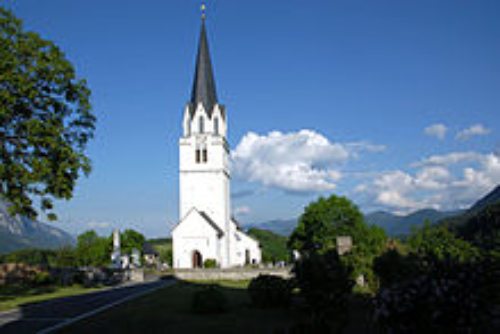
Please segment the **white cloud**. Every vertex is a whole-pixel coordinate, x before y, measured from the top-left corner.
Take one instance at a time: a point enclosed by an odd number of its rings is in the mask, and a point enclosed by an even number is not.
[[[429,136],[435,137],[441,140],[445,138],[448,129],[445,125],[440,123],[436,123],[429,126],[424,129],[424,133]]]
[[[246,206],[242,206],[235,208],[233,211],[235,215],[239,215],[240,216],[244,215],[248,215],[251,211],[250,207]]]
[[[364,141],[360,141],[358,142],[347,143],[346,142],[345,147],[352,156],[358,157],[361,153],[365,152],[374,153],[378,153],[382,152],[386,150],[386,145],[374,144]]]
[[[480,161],[483,155],[476,152],[471,151],[467,152],[454,152],[446,154],[440,155],[434,155],[430,156],[412,164],[413,167],[425,166],[440,165],[447,166],[455,164],[462,163]]]
[[[112,225],[111,222],[101,221],[91,221],[87,223],[87,225],[88,227],[94,229],[104,229],[109,227]]]
[[[340,166],[351,158],[357,157],[362,151],[377,152],[384,149],[385,147],[364,142],[349,143],[345,144],[331,142],[326,137],[314,131],[305,129],[297,132],[284,133],[277,131],[273,131],[265,135],[259,135],[250,131],[243,137],[232,153],[232,170],[235,175],[246,180],[261,183],[266,186],[274,187],[294,192],[327,191],[335,189],[337,183],[342,177]]]
[[[367,195],[375,205],[391,209],[396,212],[408,212],[424,208],[432,208],[446,210],[468,207],[500,183],[500,157],[495,154],[482,154],[474,152],[454,152],[449,154],[432,156],[412,165],[417,168],[415,172],[410,173],[399,170],[386,172],[375,178],[371,183],[358,185],[356,191]]]
[[[456,136],[456,139],[460,140],[465,141],[475,136],[482,136],[487,135],[492,131],[481,124],[476,124],[469,127],[458,132]]]
[[[437,190],[444,189],[451,178],[451,173],[447,168],[439,166],[433,166],[429,167],[425,167],[419,170],[416,174],[414,178],[415,185],[421,189],[432,190]]]

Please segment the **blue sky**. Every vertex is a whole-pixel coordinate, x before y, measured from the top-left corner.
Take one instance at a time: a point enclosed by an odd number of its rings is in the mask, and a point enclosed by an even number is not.
[[[334,193],[350,197],[365,211],[380,209],[403,213],[425,207],[452,209],[467,206],[500,182],[500,20],[500,2],[448,0],[390,1],[259,1],[208,1],[207,25],[219,99],[229,109],[229,142],[233,150],[232,206],[240,221],[250,223],[298,216],[307,204],[319,196]],[[135,228],[150,236],[165,236],[178,218],[178,143],[183,108],[190,95],[200,21],[199,1],[51,0],[3,0],[3,4],[24,20],[26,27],[57,43],[75,65],[78,75],[88,80],[98,124],[96,135],[88,150],[95,169],[88,179],[82,178],[72,201],[58,204],[59,226],[75,234],[92,227],[104,234],[114,227]]]

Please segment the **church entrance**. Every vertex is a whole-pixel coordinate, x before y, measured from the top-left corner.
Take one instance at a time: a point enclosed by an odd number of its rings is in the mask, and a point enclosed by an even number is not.
[[[192,255],[192,268],[202,268],[203,264],[203,261],[201,253],[199,251],[195,250]]]
[[[245,252],[245,264],[248,265],[249,265],[251,261],[250,256],[250,250],[246,249]]]

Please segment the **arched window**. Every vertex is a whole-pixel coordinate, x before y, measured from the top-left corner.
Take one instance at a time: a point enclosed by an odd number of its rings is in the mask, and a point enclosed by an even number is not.
[[[215,117],[214,120],[214,131],[215,135],[219,135],[219,121],[218,117]]]
[[[202,161],[206,163],[208,158],[208,153],[206,148],[205,147],[202,151]]]
[[[204,131],[204,120],[203,116],[200,116],[199,119],[199,133],[203,133]]]
[[[195,161],[196,163],[200,163],[201,161],[201,152],[199,148],[197,148],[195,152]]]

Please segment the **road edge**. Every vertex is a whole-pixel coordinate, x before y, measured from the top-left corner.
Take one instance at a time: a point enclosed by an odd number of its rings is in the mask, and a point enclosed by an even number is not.
[[[127,296],[121,299],[99,307],[91,311],[84,313],[72,318],[66,320],[53,326],[49,327],[37,332],[37,334],[46,334],[51,333],[56,330],[61,329],[69,325],[90,317],[107,310],[113,307],[121,304],[133,299],[135,299],[155,291],[161,288],[173,285],[178,281],[174,280],[164,280],[163,284],[159,284],[159,285],[145,291],[141,291],[132,295]]]

